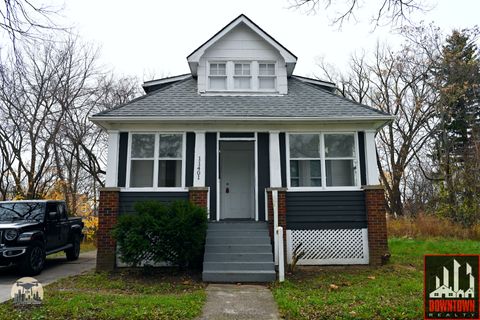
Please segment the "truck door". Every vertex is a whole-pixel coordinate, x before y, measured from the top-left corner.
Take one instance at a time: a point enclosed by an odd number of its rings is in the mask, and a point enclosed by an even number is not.
[[[58,208],[59,216],[59,223],[60,227],[59,242],[58,246],[63,246],[67,244],[69,239],[68,238],[70,231],[70,226],[67,215],[66,207],[64,203],[59,203],[57,207]]]
[[[59,239],[60,229],[58,209],[56,203],[47,203],[46,217],[45,221],[46,221],[46,236],[47,241],[46,248],[47,251],[53,250],[59,246]]]

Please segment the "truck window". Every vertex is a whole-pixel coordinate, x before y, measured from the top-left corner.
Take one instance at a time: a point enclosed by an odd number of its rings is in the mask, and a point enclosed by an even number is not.
[[[67,218],[67,214],[66,210],[65,205],[64,203],[59,203],[58,206],[59,218],[62,220],[66,220]]]
[[[50,212],[57,212],[57,220],[58,218],[58,213],[57,204],[55,203],[47,203],[47,218],[48,220],[52,220],[49,215]]]

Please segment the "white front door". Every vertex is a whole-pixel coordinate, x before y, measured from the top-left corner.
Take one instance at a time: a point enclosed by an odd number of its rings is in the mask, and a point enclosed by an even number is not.
[[[254,219],[254,142],[222,141],[220,144],[220,185],[221,219]]]

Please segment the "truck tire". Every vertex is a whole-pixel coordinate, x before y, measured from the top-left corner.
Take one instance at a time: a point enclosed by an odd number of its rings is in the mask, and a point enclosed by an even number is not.
[[[65,251],[67,260],[69,261],[73,261],[78,259],[79,258],[80,250],[80,238],[78,234],[74,234],[76,235],[73,235],[71,245],[72,243],[72,247],[66,250]]]
[[[45,264],[46,256],[45,249],[44,245],[40,242],[35,242],[30,245],[26,251],[25,255],[21,261],[19,267],[23,274],[30,276],[38,275],[43,269]]]

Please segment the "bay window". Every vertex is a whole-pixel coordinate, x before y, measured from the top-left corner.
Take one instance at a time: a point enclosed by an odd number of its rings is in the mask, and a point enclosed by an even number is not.
[[[130,156],[129,187],[134,188],[157,188],[182,187],[184,134],[150,133],[131,133]]]
[[[355,134],[351,133],[335,133],[313,134],[309,133],[307,134],[289,134],[289,187],[295,188],[298,187],[322,188],[327,187],[353,187],[358,185],[357,172],[357,156]]]

